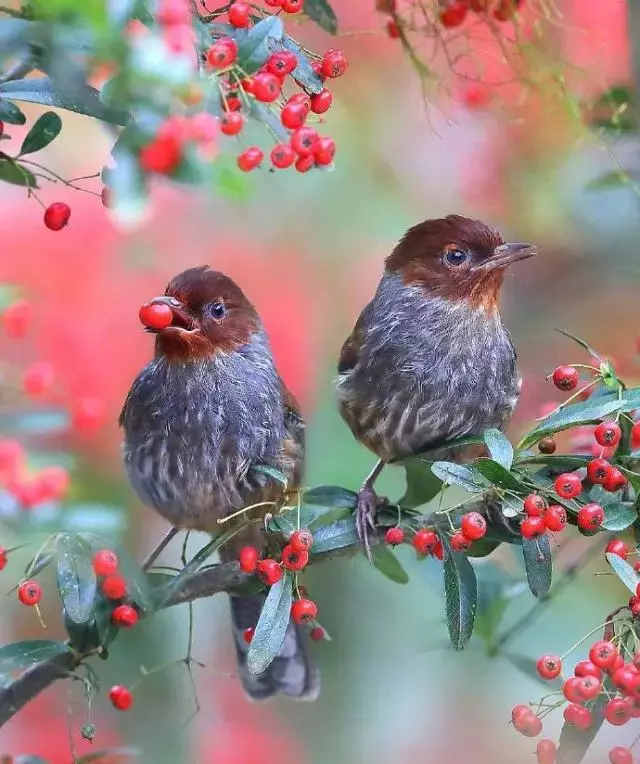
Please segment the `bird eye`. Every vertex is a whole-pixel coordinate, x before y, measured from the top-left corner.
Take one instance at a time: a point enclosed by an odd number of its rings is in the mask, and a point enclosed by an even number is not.
[[[448,264],[452,266],[459,266],[465,263],[468,259],[468,254],[464,251],[457,249],[452,249],[447,251],[445,255],[445,259]]]
[[[217,302],[212,304],[211,309],[211,313],[214,318],[219,319],[223,318],[226,313],[226,309],[223,303]]]

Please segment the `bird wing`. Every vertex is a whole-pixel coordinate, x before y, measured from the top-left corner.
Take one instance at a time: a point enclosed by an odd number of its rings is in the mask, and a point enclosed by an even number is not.
[[[360,350],[363,343],[369,314],[372,309],[372,303],[369,303],[362,311],[355,324],[353,331],[344,343],[341,350],[337,368],[340,375],[346,373],[354,369],[358,362]]]

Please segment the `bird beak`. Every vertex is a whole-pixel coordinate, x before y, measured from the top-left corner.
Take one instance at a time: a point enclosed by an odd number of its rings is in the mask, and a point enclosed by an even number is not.
[[[181,329],[190,330],[194,328],[194,321],[185,310],[181,302],[175,298],[167,295],[163,295],[155,297],[149,301],[152,304],[160,304],[167,305],[171,308],[173,316],[171,327],[176,327]],[[145,331],[156,334],[159,333],[157,329],[146,327]]]
[[[515,262],[528,258],[537,254],[535,246],[527,243],[512,242],[503,244],[495,248],[494,253],[479,266],[478,269],[487,270],[492,270],[506,267]]]

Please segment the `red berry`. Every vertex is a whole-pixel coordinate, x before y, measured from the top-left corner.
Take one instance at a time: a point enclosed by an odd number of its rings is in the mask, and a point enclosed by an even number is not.
[[[324,76],[331,78],[336,78],[342,76],[347,69],[348,63],[342,51],[335,49],[329,49],[324,56],[321,65],[321,71]]]
[[[331,106],[333,99],[332,93],[327,89],[325,88],[318,93],[311,95],[310,99],[311,103],[310,110],[316,114],[322,114],[328,111]]]
[[[630,436],[631,438],[631,445],[633,449],[640,449],[640,421],[633,423]]]
[[[570,499],[579,495],[582,489],[582,483],[579,477],[573,473],[564,473],[557,477],[554,483],[554,487],[556,492],[561,498]]]
[[[562,668],[561,660],[558,656],[546,655],[540,658],[537,663],[537,671],[542,678],[548,680],[555,678],[560,675]]]
[[[284,144],[276,144],[271,151],[271,161],[274,167],[280,169],[284,169],[290,167],[296,159],[297,155],[291,146]]]
[[[99,398],[90,396],[86,396],[78,399],[75,403],[72,415],[73,428],[81,432],[88,432],[94,430],[103,424],[106,414],[106,408],[103,400]]]
[[[318,138],[317,132],[313,129],[309,127],[303,126],[295,131],[292,135],[290,142],[292,147],[297,154],[304,157],[312,155],[314,149],[315,143]]]
[[[631,752],[628,748],[620,746],[616,746],[609,751],[609,758],[610,764],[633,764],[633,756]]]
[[[330,165],[334,158],[336,149],[335,142],[331,137],[319,137],[315,142],[313,150],[313,154],[316,164],[323,166]]]
[[[275,559],[268,558],[260,560],[257,565],[257,574],[261,581],[270,587],[282,578],[282,569],[278,562]]]
[[[8,555],[7,551],[4,547],[0,547],[0,571],[4,569],[5,568],[8,561]]]
[[[438,539],[436,533],[433,531],[425,529],[419,529],[415,534],[413,538],[412,543],[417,552],[422,555],[432,554],[434,552]]]
[[[228,37],[218,39],[209,49],[206,54],[207,63],[213,68],[217,69],[226,68],[235,62],[237,54],[237,45],[234,39]]]
[[[258,101],[269,103],[275,101],[281,93],[281,83],[278,77],[269,72],[262,72],[254,76],[252,90],[253,94]]]
[[[116,600],[123,599],[127,593],[127,587],[125,579],[118,574],[107,576],[101,584],[101,590],[104,596],[108,599]]]
[[[17,591],[20,602],[27,606],[34,606],[38,604],[42,597],[42,590],[40,584],[33,580],[26,580],[20,584]]]
[[[250,644],[253,638],[255,632],[255,628],[253,627],[249,627],[243,630],[243,637],[244,641],[248,644]]]
[[[601,640],[592,644],[589,653],[589,658],[592,663],[599,668],[607,670],[613,667],[618,656],[618,652],[616,647],[611,641]]]
[[[402,528],[396,526],[388,529],[385,534],[385,542],[391,546],[395,546],[403,543],[404,539],[404,532]]]
[[[579,373],[574,367],[564,365],[556,368],[552,375],[554,385],[560,390],[567,391],[573,390],[578,385],[579,379]]]
[[[292,544],[288,544],[283,548],[281,555],[283,565],[290,570],[297,571],[302,570],[308,564],[309,554],[306,549],[293,546]]]
[[[284,0],[264,0],[265,4],[271,7],[281,7],[283,4]]]
[[[536,751],[537,760],[538,764],[555,764],[556,758],[556,745],[551,739],[543,739],[538,741]]]
[[[552,454],[556,451],[557,445],[555,440],[551,437],[546,437],[541,440],[538,444],[538,448],[541,453],[546,455]]]
[[[626,665],[615,670],[612,675],[612,681],[615,687],[616,687],[625,694],[631,694],[633,686],[633,682],[637,674],[637,671],[634,665]]]
[[[244,546],[239,553],[239,563],[242,571],[249,574],[255,573],[257,568],[259,556],[258,550],[252,546]]]
[[[617,423],[613,421],[608,421],[600,423],[595,429],[594,434],[596,442],[603,447],[611,447],[615,446],[619,443],[621,436],[621,429]]]
[[[157,20],[159,24],[167,26],[184,24],[188,22],[189,18],[189,13],[186,4],[181,0],[162,0],[158,3]]]
[[[4,132],[5,128],[4,122],[0,121],[0,136],[2,136]]]
[[[268,72],[275,75],[280,78],[285,76],[295,70],[298,64],[298,59],[294,53],[286,50],[271,54],[267,60],[265,65]]]
[[[590,710],[582,706],[575,703],[570,703],[564,710],[564,718],[567,723],[578,728],[578,729],[585,730],[589,728],[594,720]]]
[[[93,558],[93,569],[97,576],[107,576],[115,574],[117,572],[119,561],[117,554],[113,551],[109,549],[104,549],[97,551]]]
[[[385,29],[386,27],[387,36],[391,39],[399,39],[401,36],[400,28],[397,23],[394,19],[390,19],[386,22]]]
[[[238,96],[234,94],[229,94],[222,102],[222,108],[224,112],[236,112],[241,110],[242,106],[242,100]]]
[[[523,735],[527,737],[536,737],[542,730],[542,723],[539,717],[533,713],[529,708],[527,713],[523,712],[514,719],[513,722],[515,729]]]
[[[259,147],[251,146],[239,154],[237,158],[237,165],[239,169],[245,172],[251,171],[261,164],[263,157],[263,152]]]
[[[565,681],[563,687],[563,694],[567,700],[573,703],[580,703],[583,699],[580,690],[582,678],[580,677],[571,677]]]
[[[244,125],[244,117],[239,113],[234,111],[230,111],[222,114],[220,118],[220,129],[223,134],[229,136],[234,136],[240,133]]]
[[[619,539],[612,539],[607,545],[604,552],[616,555],[622,558],[622,559],[626,559],[629,553],[629,549],[626,543]]]
[[[55,376],[52,364],[43,361],[34,363],[26,369],[23,378],[23,387],[26,394],[30,396],[38,396],[47,393],[53,385]]]
[[[131,692],[127,687],[116,685],[111,688],[109,692],[109,698],[114,707],[119,710],[124,711],[128,710],[131,706],[133,702],[133,697]]]
[[[307,94],[303,92],[299,92],[291,96],[286,102],[287,104],[296,103],[300,103],[304,104],[309,111],[311,107],[311,97]]]
[[[466,18],[467,10],[467,4],[462,0],[455,0],[440,12],[440,21],[445,28],[453,28],[462,24]]]
[[[614,698],[606,704],[603,711],[605,719],[611,724],[615,726],[623,726],[631,717],[631,704],[627,699],[619,698]]]
[[[118,605],[112,613],[112,623],[120,628],[131,628],[136,625],[139,619],[139,616],[136,610],[132,606],[126,605]]]
[[[600,680],[594,676],[586,676],[581,678],[577,686],[578,693],[583,700],[590,700],[596,697],[600,692],[601,688],[601,684]]]
[[[240,0],[237,0],[232,3],[229,9],[228,14],[229,21],[231,25],[237,28],[247,27],[249,25],[251,8],[249,4]]]
[[[157,135],[151,142],[141,149],[139,156],[140,167],[148,173],[169,174],[175,170],[182,160],[182,141],[175,133],[168,134]]]
[[[307,119],[308,111],[305,105],[301,103],[289,103],[282,109],[281,116],[281,121],[284,126],[289,129],[294,130],[301,127]]]
[[[31,322],[33,310],[31,304],[25,300],[20,300],[6,307],[0,317],[4,326],[4,330],[8,338],[13,339],[18,339],[24,337],[27,333]]]
[[[597,458],[588,463],[587,468],[587,477],[591,482],[599,484],[605,484],[610,478],[613,467],[606,459],[601,458]]]
[[[303,528],[295,531],[291,536],[289,540],[290,545],[295,549],[306,551],[310,550],[313,545],[313,536],[309,529]]]
[[[321,641],[325,639],[325,630],[321,627],[317,626],[312,629],[310,633],[310,637],[312,641]]]
[[[534,516],[535,517],[527,517],[521,522],[520,531],[523,538],[532,539],[539,537],[545,534],[547,530],[547,527],[543,518]]]
[[[589,660],[582,660],[574,668],[574,673],[576,677],[581,677],[592,676],[599,679],[603,676],[600,668],[599,668]]]
[[[292,14],[299,13],[302,9],[304,4],[304,0],[283,0],[282,4],[282,8],[284,12]]]
[[[318,611],[315,602],[309,599],[302,598],[294,601],[291,607],[291,617],[296,624],[300,624],[307,623],[314,620],[317,616]]]
[[[513,707],[511,713],[511,719],[513,724],[515,725],[516,721],[521,717],[532,712],[531,708],[528,705],[520,704]]]
[[[599,529],[604,519],[604,510],[599,504],[593,503],[589,503],[581,508],[577,515],[577,523],[579,528],[586,531],[593,531]]]
[[[618,467],[613,467],[609,478],[603,485],[604,489],[609,492],[614,492],[621,489],[627,484],[627,479]]]
[[[545,499],[538,494],[530,494],[524,501],[524,512],[529,516],[541,516],[547,507],[547,503]]]
[[[468,512],[463,515],[461,519],[461,532],[466,538],[472,541],[481,538],[486,534],[487,528],[486,521],[482,515],[477,512]]]
[[[169,305],[161,303],[146,303],[139,309],[139,318],[142,324],[150,328],[158,330],[162,330],[170,326],[173,321],[173,311]]]
[[[69,221],[71,213],[71,208],[65,203],[57,202],[50,205],[45,209],[44,216],[44,222],[46,227],[53,231],[58,231],[65,227]]]
[[[312,169],[315,165],[315,161],[312,155],[306,156],[299,156],[295,163],[295,169],[301,173],[305,173]]]
[[[566,527],[567,521],[567,517],[566,510],[561,505],[551,505],[545,512],[543,516],[544,522],[548,530],[555,532],[560,532]]]
[[[462,532],[455,532],[450,539],[450,543],[453,551],[463,551],[469,549],[471,545],[471,540],[466,537]]]

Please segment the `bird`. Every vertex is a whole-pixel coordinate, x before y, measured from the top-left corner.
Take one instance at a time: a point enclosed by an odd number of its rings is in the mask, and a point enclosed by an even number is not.
[[[287,490],[302,485],[305,451],[305,426],[298,404],[277,371],[265,329],[254,306],[231,278],[205,265],[185,270],[170,281],[164,294],[151,300],[150,304],[170,307],[171,324],[161,329],[146,328],[155,334],[155,353],[135,379],[126,398],[119,421],[124,431],[124,465],[131,484],[141,501],[152,508],[173,526],[165,540],[178,530],[194,530],[216,535],[237,522],[243,529],[220,550],[221,560],[232,561],[244,545],[265,546],[261,525],[268,507],[258,507],[221,526],[217,521],[254,504],[284,502],[286,489],[268,470],[277,470],[287,480]],[[280,693],[295,699],[314,700],[319,691],[319,675],[308,655],[306,636],[291,620],[280,653],[262,674],[251,674],[246,665],[245,629],[255,627],[265,600],[265,594],[230,597],[232,621],[240,678],[248,697],[259,701]]]
[[[483,222],[452,213],[443,218],[429,219],[410,227],[388,257],[376,292],[359,316],[340,353],[335,384],[340,413],[357,440],[379,458],[359,490],[355,512],[356,530],[370,558],[370,538],[379,502],[373,485],[386,464],[427,450],[435,461],[442,458],[463,462],[476,457],[478,450],[470,446],[438,452],[445,444],[464,436],[481,435],[487,428],[505,428],[520,396],[521,382],[516,369],[516,354],[509,334],[500,317],[498,300],[506,269],[514,263],[537,254],[533,244],[506,243],[498,231]]]

